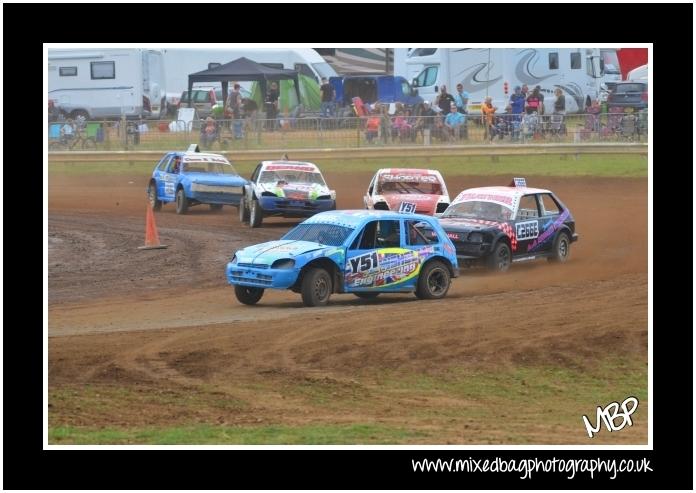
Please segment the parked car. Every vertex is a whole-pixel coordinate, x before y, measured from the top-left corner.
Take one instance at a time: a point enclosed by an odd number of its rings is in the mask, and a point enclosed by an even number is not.
[[[624,81],[622,82],[617,82],[614,88],[609,94],[607,100],[607,104],[610,112],[612,112],[612,108],[620,108],[625,112],[627,108],[631,108],[632,113],[648,108],[648,85],[647,81]]]
[[[364,197],[365,209],[387,210],[398,211],[405,207],[407,212],[413,212],[421,214],[432,215],[443,213],[450,204],[450,198],[442,175],[437,170],[419,169],[386,168],[378,170],[372,179]]]
[[[190,206],[201,204],[208,204],[212,210],[219,210],[225,205],[238,206],[243,188],[247,183],[224,156],[216,154],[198,152],[198,146],[194,144],[185,152],[174,151],[166,153],[155,167],[147,187],[147,192],[150,204],[154,210],[160,210],[163,204],[174,202],[177,214],[185,214]]]
[[[458,265],[454,247],[436,219],[428,216],[380,211],[349,210],[323,212],[308,219],[291,230],[279,240],[251,246],[236,252],[226,267],[226,275],[229,283],[234,286],[237,299],[243,304],[254,305],[262,298],[265,289],[289,289],[302,295],[305,306],[319,306],[327,304],[332,293],[352,293],[361,298],[374,298],[383,292],[414,292],[420,299],[437,299],[446,296],[452,278],[458,276]]]
[[[467,267],[483,264],[491,270],[502,272],[507,271],[512,262],[545,258],[553,262],[566,262],[570,254],[570,245],[579,239],[575,229],[575,221],[570,211],[552,191],[527,187],[525,179],[515,179],[510,186],[482,187],[465,190],[458,195],[440,218],[440,223],[454,244],[460,265]]]
[[[282,161],[264,161],[258,164],[251,176],[250,181],[245,185],[239,209],[240,221],[244,223],[248,222],[252,228],[259,227],[266,216],[279,216],[289,218],[306,218],[323,211],[336,209],[336,195],[334,190],[330,190],[317,166],[312,162]]]
[[[203,89],[193,89],[191,95],[191,103],[196,110],[199,118],[206,118],[212,115],[213,111],[213,107],[222,102],[222,89],[208,88]],[[183,91],[179,103],[179,108],[188,108],[188,91],[187,91]]]

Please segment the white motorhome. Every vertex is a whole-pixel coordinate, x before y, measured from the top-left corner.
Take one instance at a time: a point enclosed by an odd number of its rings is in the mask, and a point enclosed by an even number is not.
[[[330,78],[337,75],[334,69],[313,49],[238,48],[240,49],[210,48],[166,48],[162,50],[166,74],[167,96],[167,102],[175,107],[183,91],[188,90],[188,76],[193,73],[212,68],[235,60],[244,57],[270,67],[296,70],[301,74],[308,76],[320,83],[322,77]],[[248,89],[251,84],[244,81],[239,81],[242,86]],[[219,87],[220,83],[213,86]],[[205,85],[210,86],[210,82]]]
[[[457,83],[462,83],[469,96],[469,111],[477,111],[485,98],[490,95],[501,113],[509,100],[515,86],[527,84],[530,90],[539,85],[545,98],[545,105],[548,109],[555,99],[553,92],[557,87],[562,89],[566,96],[566,111],[570,113],[582,111],[588,95],[593,99],[598,97],[601,83],[605,81],[600,50],[595,48],[524,48],[520,49],[500,48],[414,48],[408,50],[404,66],[395,69],[402,70],[417,89],[419,96],[434,102],[442,85],[446,85],[448,92],[455,94]],[[613,81],[615,74],[609,74]]]
[[[128,117],[158,117],[164,100],[165,90],[164,67],[162,53],[158,50],[140,49],[48,49],[48,97],[61,112],[73,118],[83,116],[88,119],[112,118],[124,115]]]

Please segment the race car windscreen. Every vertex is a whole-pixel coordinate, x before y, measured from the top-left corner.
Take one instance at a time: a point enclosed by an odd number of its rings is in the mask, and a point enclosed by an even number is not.
[[[416,180],[410,181],[399,181],[387,179],[380,179],[377,189],[377,193],[381,195],[388,194],[411,194],[442,195],[442,185],[438,182]]]
[[[313,242],[333,246],[341,246],[354,229],[332,224],[300,224],[291,230],[280,239],[287,240],[297,240]]]
[[[500,204],[486,201],[467,201],[450,205],[441,217],[446,218],[471,218],[495,221],[505,221],[510,220],[512,214],[512,210]]]
[[[315,184],[323,186],[326,186],[325,182],[321,174],[317,172],[306,172],[294,170],[274,170],[272,171],[266,171],[262,172],[259,178],[259,183],[270,184],[275,184],[279,182],[292,183],[304,183],[310,185]]]
[[[183,171],[191,173],[199,173],[220,174],[238,176],[238,174],[235,169],[231,164],[207,162],[191,162],[185,161],[183,167]]]

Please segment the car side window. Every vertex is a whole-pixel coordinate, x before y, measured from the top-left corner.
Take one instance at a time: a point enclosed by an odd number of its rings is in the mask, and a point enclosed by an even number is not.
[[[437,236],[428,223],[421,221],[406,221],[406,227],[407,235],[406,240],[408,245],[413,246],[428,245],[432,243],[437,243]]]
[[[366,224],[360,234],[359,233],[350,248],[352,250],[362,250],[371,249],[375,248],[375,242],[377,221],[371,221]]]
[[[167,167],[167,172],[169,173],[178,174],[180,170],[181,164],[181,156],[175,155],[173,155],[171,160],[168,166]]]
[[[555,200],[550,194],[540,194],[539,196],[542,207],[542,215],[546,216],[555,215],[559,214],[562,210],[562,208]]]
[[[401,247],[401,242],[400,233],[401,229],[400,225],[401,221],[397,220],[382,220],[377,223],[376,242],[376,248],[384,248]]]
[[[162,172],[166,170],[168,165],[171,158],[171,154],[167,154],[162,158],[157,167],[157,170]]]
[[[368,195],[372,195],[374,190],[374,187],[377,175],[375,175],[370,183],[368,190]]]
[[[263,164],[259,164],[256,168],[252,174],[250,181],[255,182],[257,181],[262,165]]]
[[[517,214],[517,219],[534,218],[539,217],[539,213],[536,195],[524,195],[520,200],[519,206]]]

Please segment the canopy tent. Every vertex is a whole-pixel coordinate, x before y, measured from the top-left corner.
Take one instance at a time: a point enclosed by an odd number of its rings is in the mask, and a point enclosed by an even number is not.
[[[230,81],[258,81],[263,95],[266,94],[268,80],[293,80],[298,101],[300,101],[300,92],[298,76],[298,72],[293,70],[271,68],[243,57],[241,58],[214,68],[194,73],[188,76],[188,105],[191,106],[191,99],[193,84],[197,82],[222,82],[222,87],[223,103],[226,104],[228,93],[228,86]]]

